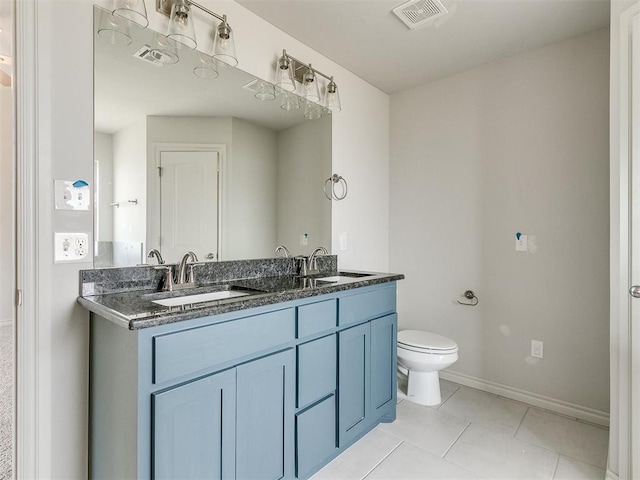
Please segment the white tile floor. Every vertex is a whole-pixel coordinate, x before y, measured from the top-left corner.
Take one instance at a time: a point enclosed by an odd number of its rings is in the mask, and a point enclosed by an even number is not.
[[[396,422],[389,424],[381,424],[315,475],[311,480],[401,480],[524,479],[570,480],[585,479],[589,480],[604,479],[608,444],[608,430],[544,411],[528,405],[441,380],[442,403],[435,407],[423,407],[401,399],[398,405]],[[407,390],[400,380],[398,388]]]

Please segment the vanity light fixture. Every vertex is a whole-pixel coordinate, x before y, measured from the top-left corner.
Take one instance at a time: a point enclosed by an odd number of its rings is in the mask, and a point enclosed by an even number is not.
[[[147,17],[147,13],[144,0],[114,0],[112,13],[126,19],[135,24],[144,28],[148,26],[149,22]]]
[[[227,21],[226,15],[219,15],[204,7],[190,0],[157,0],[156,5],[156,10],[161,13],[169,17],[169,26],[167,32],[167,37],[189,48],[196,48],[197,44],[195,36],[195,31],[191,16],[191,7],[195,7],[219,20],[220,24],[216,27],[216,31],[213,44],[213,52],[212,57],[220,62],[220,66],[230,66],[235,67],[238,63],[233,32]]]
[[[276,77],[274,85],[277,91],[291,92],[295,91],[295,80],[301,84],[301,96],[305,102],[305,117],[311,119],[321,118],[323,107],[318,104],[321,100],[320,94],[319,77],[324,77],[327,81],[324,103],[324,110],[331,113],[335,113],[341,111],[341,104],[337,86],[332,76],[327,75],[307,64],[293,57],[283,50],[283,54],[279,59],[276,65]],[[285,104],[288,100],[287,96],[283,95],[282,109],[289,109]],[[312,105],[306,105],[312,102],[317,108]]]
[[[126,46],[132,43],[128,23],[125,19],[108,11],[104,10],[100,14],[100,21],[97,33],[103,40],[112,45],[119,46]]]

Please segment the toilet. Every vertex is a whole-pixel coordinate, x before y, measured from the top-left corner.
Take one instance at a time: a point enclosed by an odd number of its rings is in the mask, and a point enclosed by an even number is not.
[[[446,337],[432,333],[416,330],[405,330],[398,332],[397,345],[398,370],[408,377],[407,397],[410,401],[422,405],[431,406],[441,403],[439,379],[438,371],[450,366],[458,360],[458,346],[454,341]]]

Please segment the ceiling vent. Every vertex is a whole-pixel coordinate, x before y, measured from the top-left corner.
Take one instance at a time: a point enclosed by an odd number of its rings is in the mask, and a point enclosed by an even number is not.
[[[145,45],[132,55],[136,58],[150,63],[157,66],[162,66],[166,63],[166,54],[159,50],[153,49],[149,45]]]
[[[416,29],[431,23],[448,14],[448,10],[444,6],[440,0],[411,0],[393,9],[392,12],[404,23],[411,29]]]

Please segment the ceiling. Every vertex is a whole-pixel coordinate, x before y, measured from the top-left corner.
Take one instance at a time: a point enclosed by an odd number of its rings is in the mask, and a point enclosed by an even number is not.
[[[267,21],[390,95],[489,62],[608,26],[610,4],[609,0],[441,0],[449,12],[441,26],[428,25],[416,30],[409,29],[390,11],[405,1],[399,0],[235,0]]]

